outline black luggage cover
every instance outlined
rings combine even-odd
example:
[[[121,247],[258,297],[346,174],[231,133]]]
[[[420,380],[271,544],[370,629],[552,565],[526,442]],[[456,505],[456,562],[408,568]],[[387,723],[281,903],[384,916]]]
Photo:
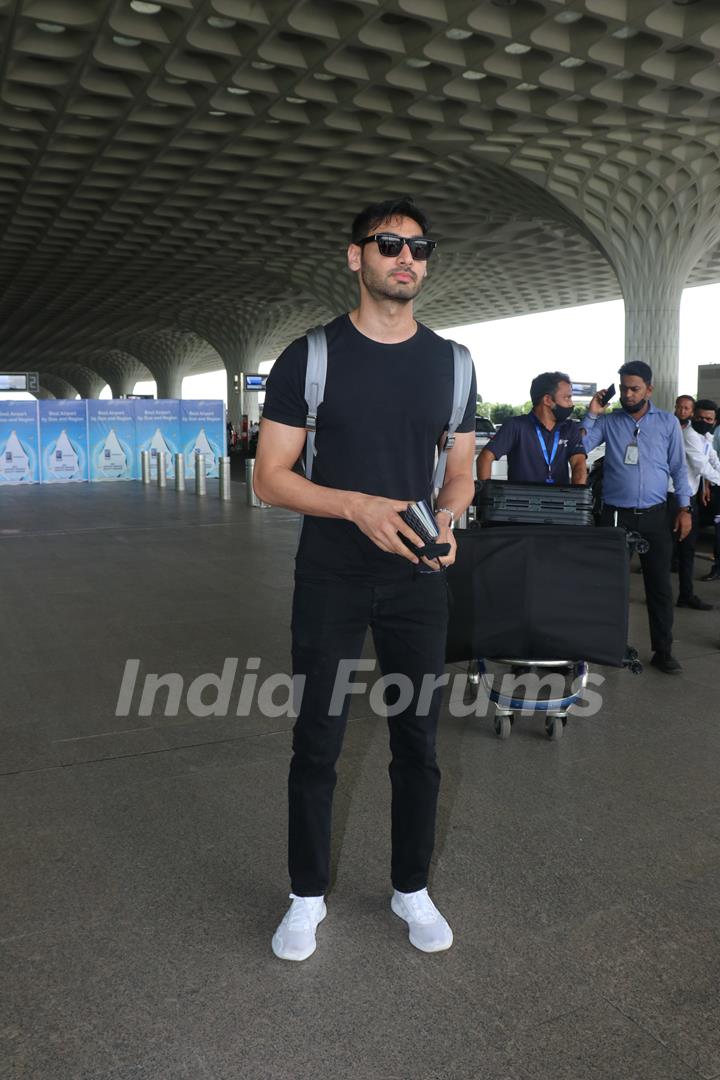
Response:
[[[456,563],[446,571],[450,592],[450,612],[446,657],[448,662],[497,657],[578,661],[583,660],[610,666],[622,666],[627,644],[629,588],[629,557],[625,530],[618,528],[560,528],[553,526],[512,526],[454,532],[458,545]]]

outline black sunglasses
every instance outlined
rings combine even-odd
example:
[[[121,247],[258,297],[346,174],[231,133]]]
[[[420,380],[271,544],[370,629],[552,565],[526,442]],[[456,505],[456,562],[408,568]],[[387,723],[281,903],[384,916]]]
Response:
[[[380,233],[363,238],[357,242],[358,246],[363,246],[373,241],[377,242],[379,254],[385,257],[397,257],[401,252],[406,243],[413,259],[417,261],[425,261],[429,258],[436,246],[437,242],[425,237],[417,237],[407,238],[391,233]]]

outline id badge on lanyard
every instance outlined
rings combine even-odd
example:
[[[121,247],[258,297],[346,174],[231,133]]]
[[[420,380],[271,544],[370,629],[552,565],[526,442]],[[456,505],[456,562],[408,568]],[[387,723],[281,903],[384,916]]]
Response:
[[[634,435],[633,441],[627,445],[625,453],[624,462],[625,465],[635,466],[639,466],[639,447],[637,441],[639,433],[639,425],[636,425]]]
[[[542,433],[540,429],[540,425],[536,423],[536,432],[547,468],[547,475],[545,481],[548,485],[556,483],[552,476],[552,465],[556,456],[559,444],[559,425],[555,428],[553,443],[551,452],[548,455],[548,450]]]

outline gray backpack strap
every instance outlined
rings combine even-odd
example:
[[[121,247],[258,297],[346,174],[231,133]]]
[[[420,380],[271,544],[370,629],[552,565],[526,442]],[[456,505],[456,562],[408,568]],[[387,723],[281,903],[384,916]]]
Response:
[[[305,398],[308,409],[306,426],[307,430],[305,460],[305,477],[310,480],[312,474],[315,452],[315,439],[318,409],[323,400],[327,368],[327,339],[323,325],[310,329],[307,334],[308,352],[305,391]]]
[[[454,444],[456,431],[465,414],[467,403],[472,381],[473,363],[469,350],[464,346],[452,341],[452,346],[454,365],[454,381],[452,410],[448,425],[446,438],[440,451],[433,479],[433,487],[436,492],[442,488],[445,476],[447,454]]]

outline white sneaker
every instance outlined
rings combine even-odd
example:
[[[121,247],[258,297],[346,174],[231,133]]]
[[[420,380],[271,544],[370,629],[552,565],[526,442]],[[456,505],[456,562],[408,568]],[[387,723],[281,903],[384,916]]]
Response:
[[[316,948],[316,929],[327,913],[324,897],[318,896],[302,897],[289,893],[292,903],[272,938],[272,950],[277,957],[286,960],[301,961],[313,954]]]
[[[408,923],[410,942],[421,951],[428,952],[442,951],[450,948],[453,942],[453,932],[428,895],[427,888],[411,893],[403,893],[395,890],[391,900],[391,908],[393,912]]]

